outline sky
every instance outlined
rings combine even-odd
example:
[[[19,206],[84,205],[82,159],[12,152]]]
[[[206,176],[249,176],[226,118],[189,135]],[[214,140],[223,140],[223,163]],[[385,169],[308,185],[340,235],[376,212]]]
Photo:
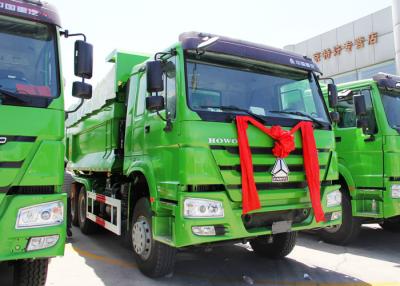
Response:
[[[110,1],[98,0],[47,0],[56,6],[60,15],[63,29],[67,29],[72,33],[84,32],[89,42],[94,45],[94,71],[93,78],[87,82],[95,86],[104,76],[111,67],[104,59],[115,49],[151,54],[164,49],[176,42],[180,33],[187,31],[198,31],[222,35],[281,48],[286,45],[300,42],[330,30],[387,7],[391,5],[392,0],[236,0],[204,0],[198,1],[170,0],[166,1],[156,0],[114,0]],[[66,81],[65,92],[66,108],[78,100],[71,97],[71,86],[73,81],[80,80],[73,75],[73,50],[74,38],[65,39],[61,39],[63,74]]]

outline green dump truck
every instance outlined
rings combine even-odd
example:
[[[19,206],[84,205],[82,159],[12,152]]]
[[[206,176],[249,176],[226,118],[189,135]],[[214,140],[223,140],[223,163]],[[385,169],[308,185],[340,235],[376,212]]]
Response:
[[[343,199],[343,224],[325,229],[320,232],[323,239],[336,244],[347,244],[354,240],[360,232],[361,224],[366,223],[379,223],[384,229],[395,230],[400,230],[400,159],[399,155],[400,149],[400,77],[381,73],[371,79],[352,82],[338,85],[339,95],[336,110],[341,118],[335,127],[336,144],[339,162],[340,183],[342,187]]]
[[[0,262],[8,262],[14,265],[14,285],[45,285],[49,257],[63,255],[66,229],[65,222],[66,195],[62,193],[64,174],[64,159],[65,149],[63,144],[65,115],[64,111],[63,84],[61,71],[59,45],[60,22],[57,14],[53,7],[39,1],[17,1],[1,0],[0,5]],[[76,93],[88,96],[89,85],[79,82],[74,84]],[[76,68],[86,67],[91,61],[82,62],[77,54]],[[80,45],[78,41],[79,51],[83,52],[85,44]]]
[[[167,49],[152,56],[114,51],[107,59],[114,67],[95,90],[93,98],[85,103],[67,122],[67,137],[66,144],[69,170],[73,171],[75,182],[72,188],[72,200],[73,222],[79,226],[83,233],[88,234],[101,227],[123,237],[133,249],[140,271],[151,277],[164,276],[173,270],[176,249],[191,246],[211,246],[218,243],[250,242],[255,252],[268,257],[282,257],[290,253],[296,243],[296,231],[335,225],[341,222],[340,187],[332,182],[338,178],[337,162],[333,130],[316,75],[319,71],[311,60],[297,54],[253,43],[201,33],[189,32],[181,35],[178,42]],[[246,116],[264,126],[281,126],[288,130],[302,121],[314,124],[317,151],[314,158],[319,160],[314,175],[318,176],[318,203],[325,212],[322,221],[316,221],[305,175],[301,131],[296,131],[286,139],[293,140],[293,149],[286,158],[277,158],[273,155],[277,147],[276,142],[253,125],[247,131],[252,159],[250,179],[254,178],[259,207],[246,212],[242,200],[243,167],[240,160],[249,160],[240,154],[236,120],[241,116]]]

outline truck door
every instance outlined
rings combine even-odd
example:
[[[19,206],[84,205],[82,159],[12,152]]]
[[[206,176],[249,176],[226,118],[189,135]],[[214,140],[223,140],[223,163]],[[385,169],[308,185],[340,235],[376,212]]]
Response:
[[[143,146],[144,128],[145,106],[144,101],[147,93],[146,90],[146,82],[144,73],[137,73],[131,77],[130,82],[128,103],[127,110],[126,128],[125,141],[125,156],[129,157],[133,157],[143,155]]]
[[[177,181],[178,159],[178,144],[177,140],[179,128],[176,116],[176,107],[177,95],[176,76],[180,73],[176,71],[177,63],[177,58],[174,56],[167,60],[167,62],[164,66],[165,71],[164,76],[164,91],[157,94],[164,96],[166,109],[160,112],[160,116],[155,112],[147,112],[147,116],[144,128],[145,131],[144,138],[145,149],[152,163],[156,178],[160,182],[164,182],[166,188],[169,188],[166,185],[174,184],[173,181]],[[167,124],[161,117],[170,119],[172,127],[170,129],[166,128]],[[172,166],[169,168],[165,168],[165,166]]]
[[[380,190],[383,186],[383,162],[382,137],[379,132],[375,118],[374,106],[373,104],[371,90],[366,89],[360,90],[353,90],[353,95],[361,93],[365,96],[367,108],[367,113],[366,118],[368,122],[368,134],[364,134],[362,128],[357,128],[357,121],[353,99],[353,96],[339,100],[337,109],[340,115],[340,121],[337,126],[335,134],[339,159],[340,163],[344,165],[351,173],[357,189],[361,190],[376,189]]]

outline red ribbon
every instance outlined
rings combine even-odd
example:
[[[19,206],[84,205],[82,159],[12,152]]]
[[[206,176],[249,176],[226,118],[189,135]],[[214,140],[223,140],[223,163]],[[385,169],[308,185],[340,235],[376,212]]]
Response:
[[[303,121],[299,123],[289,131],[283,129],[279,126],[275,126],[268,128],[254,119],[248,116],[237,116],[236,118],[241,168],[242,174],[242,196],[243,214],[261,208],[260,202],[254,179],[252,157],[247,135],[247,130],[249,122],[256,127],[268,135],[276,141],[273,150],[274,157],[283,158],[287,157],[295,148],[294,138],[293,134],[300,129],[302,134],[302,140],[304,164],[307,182],[310,193],[311,201],[315,216],[317,222],[325,221],[324,213],[321,205],[320,188],[320,172],[317,149],[313,132],[313,127],[311,122]]]

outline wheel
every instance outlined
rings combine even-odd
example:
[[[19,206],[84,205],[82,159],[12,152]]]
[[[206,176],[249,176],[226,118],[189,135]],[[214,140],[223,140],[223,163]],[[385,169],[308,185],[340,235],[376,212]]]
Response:
[[[393,219],[389,219],[385,220],[382,224],[381,222],[380,225],[384,230],[394,232],[400,232],[400,218],[397,218]]]
[[[70,211],[71,217],[71,224],[75,226],[79,226],[79,216],[78,212],[79,208],[78,206],[79,194],[78,189],[77,191],[78,185],[76,184],[72,186],[75,190],[75,192],[69,197],[70,203],[70,207],[71,207]]]
[[[132,239],[132,246],[134,251],[135,259],[141,272],[147,276],[153,278],[162,277],[173,272],[175,261],[176,249],[154,240],[152,232],[152,214],[150,204],[147,198],[141,198],[137,203],[134,209],[131,231]]]
[[[319,235],[322,240],[329,243],[340,245],[345,245],[349,244],[355,240],[358,236],[361,230],[361,221],[359,218],[353,217],[352,212],[351,202],[351,198],[346,194],[342,190],[342,224],[330,227],[328,227],[318,230]]]
[[[273,235],[272,237],[272,241],[268,241],[272,236],[261,236],[251,240],[250,243],[255,253],[261,256],[274,259],[279,259],[283,258],[289,254],[294,248],[296,243],[297,237],[297,232],[289,232],[285,233],[281,233]]]
[[[98,229],[97,225],[86,217],[86,201],[87,203],[86,196],[86,191],[84,186],[80,190],[78,198],[78,221],[80,229],[82,233],[88,235],[94,233]]]
[[[76,192],[74,197],[69,198],[71,207],[70,211],[71,215],[71,224],[75,226],[79,226],[79,222],[78,205],[77,192]]]
[[[14,286],[44,286],[46,282],[47,276],[48,266],[49,260],[47,257],[46,259],[26,260],[21,260],[16,262],[14,266]]]
[[[70,229],[73,222],[72,207],[72,203],[71,196],[72,188],[74,181],[74,180],[71,174],[65,171],[64,173],[64,177],[63,192],[67,194],[67,201],[68,199],[67,206],[67,228]],[[77,218],[76,221],[77,223]]]

